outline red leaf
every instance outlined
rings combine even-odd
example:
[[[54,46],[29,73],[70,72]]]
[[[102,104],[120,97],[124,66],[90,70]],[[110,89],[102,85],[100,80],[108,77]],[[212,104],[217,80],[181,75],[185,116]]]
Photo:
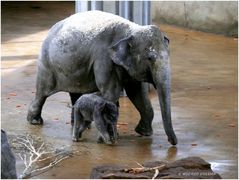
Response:
[[[198,145],[196,143],[192,143],[192,144],[190,145],[194,147]]]
[[[21,107],[21,105],[16,105],[16,109],[17,108]]]
[[[18,95],[14,92],[8,94],[11,96],[16,96]]]
[[[221,114],[219,113],[214,113],[213,116],[214,117],[216,118],[221,116]]]
[[[229,124],[229,127],[235,127],[235,125],[236,124],[233,123]]]
[[[128,123],[124,122],[119,122],[116,124],[124,126],[122,125],[128,125]]]

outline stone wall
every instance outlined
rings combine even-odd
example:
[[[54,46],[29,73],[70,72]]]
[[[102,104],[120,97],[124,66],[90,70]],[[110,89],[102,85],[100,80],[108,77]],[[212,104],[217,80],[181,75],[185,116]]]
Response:
[[[171,1],[152,1],[152,13],[153,21],[160,24],[164,23],[169,24],[176,25],[198,30],[220,34],[224,34],[230,36],[237,36],[238,32],[238,2],[236,1],[179,1],[175,2]]]

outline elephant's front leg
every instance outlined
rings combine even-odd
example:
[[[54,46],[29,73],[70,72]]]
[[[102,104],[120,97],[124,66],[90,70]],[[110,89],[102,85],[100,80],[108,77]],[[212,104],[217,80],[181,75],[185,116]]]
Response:
[[[125,85],[125,89],[128,97],[137,109],[139,111],[141,118],[138,124],[135,129],[135,131],[141,135],[148,136],[152,135],[153,131],[152,126],[152,122],[154,115],[153,109],[150,101],[148,97],[148,94],[146,84],[141,82],[130,82]]]

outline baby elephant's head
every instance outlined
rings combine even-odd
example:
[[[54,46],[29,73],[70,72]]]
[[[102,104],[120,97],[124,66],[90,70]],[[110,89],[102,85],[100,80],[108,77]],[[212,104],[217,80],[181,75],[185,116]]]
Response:
[[[103,113],[103,118],[104,118],[107,130],[108,133],[110,138],[110,142],[114,144],[117,140],[118,136],[117,131],[117,124],[119,112],[118,114],[118,108],[115,104],[111,102],[107,102],[105,105],[105,107],[102,113]]]
[[[100,133],[101,137],[100,139],[105,143],[108,144],[115,144],[117,140],[118,136],[117,131],[117,122],[119,113],[118,112],[118,107],[113,103],[108,101],[104,103],[101,108],[101,114],[102,118],[100,122],[99,122],[100,124],[98,129]]]

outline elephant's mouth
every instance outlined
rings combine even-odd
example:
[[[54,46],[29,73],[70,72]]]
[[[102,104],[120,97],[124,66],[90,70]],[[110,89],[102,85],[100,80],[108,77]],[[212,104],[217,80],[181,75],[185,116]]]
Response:
[[[153,84],[153,85],[156,90],[156,85],[153,79],[152,73],[150,69],[146,71],[146,80],[145,81],[149,83]]]

